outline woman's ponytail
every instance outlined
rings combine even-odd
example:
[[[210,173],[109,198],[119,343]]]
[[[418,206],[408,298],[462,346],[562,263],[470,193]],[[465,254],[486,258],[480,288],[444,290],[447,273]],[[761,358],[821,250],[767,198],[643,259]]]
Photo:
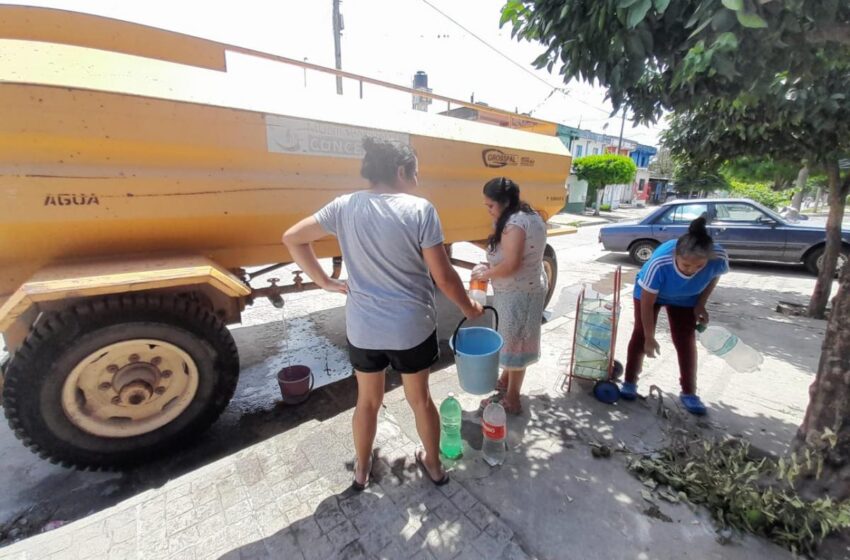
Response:
[[[677,254],[688,257],[713,258],[714,254],[714,241],[707,228],[707,220],[704,216],[700,216],[692,221],[689,225],[688,233],[680,237],[677,242],[676,249]]]

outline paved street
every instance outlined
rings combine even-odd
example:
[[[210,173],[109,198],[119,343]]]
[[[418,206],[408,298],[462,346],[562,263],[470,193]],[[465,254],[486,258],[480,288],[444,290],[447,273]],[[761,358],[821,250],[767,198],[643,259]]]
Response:
[[[568,558],[782,558],[790,555],[762,541],[744,536],[726,548],[716,543],[712,525],[701,512],[666,503],[661,507],[670,522],[647,517],[638,482],[625,471],[626,452],[608,461],[593,459],[588,450],[592,442],[607,441],[629,452],[643,452],[661,444],[665,432],[650,400],[606,406],[595,401],[582,383],[566,395],[561,388],[568,365],[572,328],[571,303],[583,282],[609,292],[614,268],[622,264],[629,290],[636,271],[625,255],[604,254],[597,243],[598,226],[587,226],[574,235],[551,239],[559,258],[558,286],[544,331],[544,359],[529,371],[524,416],[510,419],[509,461],[493,471],[479,459],[481,440],[476,397],[463,394],[465,455],[453,468],[453,483],[439,491],[424,480],[411,460],[417,436],[396,377],[391,376],[380,426],[374,486],[362,496],[349,495],[353,451],[349,427],[355,390],[344,353],[344,329],[340,295],[310,293],[288,298],[285,316],[265,301],[248,311],[245,323],[233,329],[244,368],[235,398],[220,421],[189,450],[127,473],[87,473],[64,470],[38,459],[15,440],[4,423],[0,428],[0,450],[4,457],[0,521],[24,535],[52,520],[73,523],[0,550],[0,558]],[[736,264],[718,289],[709,309],[714,320],[729,327],[766,356],[762,371],[747,375],[735,374],[718,359],[701,354],[700,392],[712,411],[701,429],[745,435],[767,451],[782,452],[801,420],[823,335],[824,323],[774,313],[777,300],[805,302],[815,282],[799,267]],[[308,364],[317,374],[318,389],[307,403],[297,407],[282,406],[273,374],[285,364]],[[640,391],[656,383],[671,395],[678,392],[675,356],[663,318],[659,327],[662,357],[647,364]],[[432,381],[435,399],[459,390],[445,343],[459,316],[442,301],[440,335],[445,354]],[[632,306],[626,291],[617,353],[622,361],[632,324]],[[477,259],[471,247],[460,247],[458,253]]]

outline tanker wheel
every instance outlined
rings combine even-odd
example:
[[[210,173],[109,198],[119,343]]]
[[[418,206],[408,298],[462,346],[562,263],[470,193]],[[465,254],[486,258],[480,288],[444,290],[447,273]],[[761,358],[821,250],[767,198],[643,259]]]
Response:
[[[548,306],[555,292],[558,274],[558,270],[557,257],[555,251],[548,243],[544,251],[543,264],[544,272],[548,282],[548,288],[545,301],[545,305]]]
[[[208,310],[186,299],[154,295],[136,295],[85,302],[67,310],[43,314],[7,365],[3,395],[4,410],[13,431],[31,450],[54,463],[85,469],[117,469],[131,467],[185,445],[216,420],[232,397],[240,370],[236,345],[226,326]]]

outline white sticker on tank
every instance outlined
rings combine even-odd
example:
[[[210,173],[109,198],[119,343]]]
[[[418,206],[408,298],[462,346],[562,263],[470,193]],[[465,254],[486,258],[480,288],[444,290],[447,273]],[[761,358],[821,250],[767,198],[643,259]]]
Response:
[[[287,117],[275,115],[266,115],[266,124],[268,151],[279,153],[351,158],[363,158],[362,138],[368,136],[405,143],[410,143],[409,135],[403,133]]]

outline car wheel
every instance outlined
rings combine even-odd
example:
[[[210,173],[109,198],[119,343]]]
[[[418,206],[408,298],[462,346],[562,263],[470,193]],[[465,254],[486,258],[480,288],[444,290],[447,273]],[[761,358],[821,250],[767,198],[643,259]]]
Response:
[[[658,244],[657,242],[649,240],[644,240],[633,243],[629,251],[630,257],[637,265],[642,265],[648,261],[651,257]]]
[[[821,269],[825,252],[825,246],[822,246],[811,252],[805,260],[805,265],[811,274],[817,276]],[[842,269],[850,260],[850,249],[843,247],[840,250],[836,267],[836,277]]]

